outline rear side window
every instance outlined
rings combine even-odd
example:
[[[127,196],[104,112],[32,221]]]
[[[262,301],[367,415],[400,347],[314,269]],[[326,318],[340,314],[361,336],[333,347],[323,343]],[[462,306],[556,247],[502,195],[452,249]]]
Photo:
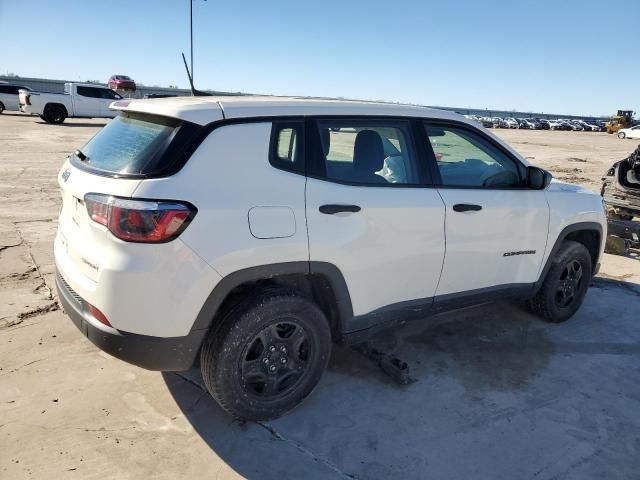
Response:
[[[87,87],[77,86],[77,94],[85,97],[96,98],[101,98],[101,96],[100,89],[91,87]]]
[[[82,96],[91,98],[112,99],[121,99],[122,97],[118,94],[110,89],[102,88],[87,87],[77,86],[77,93]]]
[[[321,120],[317,122],[321,146],[320,156],[324,167],[324,175],[327,179],[348,183],[374,185],[405,184],[414,185],[419,184],[416,162],[416,155],[413,147],[410,123],[402,121],[330,120]]]
[[[178,162],[185,145],[191,141],[198,127],[190,123],[170,118],[158,116],[123,112],[111,121],[82,148],[76,155],[72,156],[72,163],[80,168],[118,175],[153,175],[168,171]]]
[[[292,172],[304,174],[303,136],[304,124],[302,121],[284,121],[282,122],[273,122],[272,127],[270,154],[270,162],[274,167]]]

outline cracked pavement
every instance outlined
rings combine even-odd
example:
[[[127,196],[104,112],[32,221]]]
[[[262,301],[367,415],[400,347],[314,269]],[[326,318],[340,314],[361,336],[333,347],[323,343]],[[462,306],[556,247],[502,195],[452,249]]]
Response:
[[[113,359],[90,344],[59,309],[55,299],[52,244],[60,200],[55,177],[67,153],[79,147],[105,123],[101,120],[70,120],[59,126],[43,124],[38,118],[4,112],[0,117],[0,434],[0,479],[267,478],[403,479],[440,478],[546,479],[639,478],[640,384],[640,259],[606,255],[600,276],[594,280],[583,308],[573,320],[561,325],[544,324],[517,305],[499,303],[463,310],[409,325],[381,340],[385,349],[408,363],[415,383],[399,387],[373,362],[353,350],[335,347],[329,369],[314,393],[301,407],[273,422],[241,423],[228,418],[207,394],[197,369],[181,373],[149,372]],[[590,187],[613,159],[625,157],[632,145],[605,134],[525,131],[497,131],[525,154],[553,172],[555,165],[579,157]]]

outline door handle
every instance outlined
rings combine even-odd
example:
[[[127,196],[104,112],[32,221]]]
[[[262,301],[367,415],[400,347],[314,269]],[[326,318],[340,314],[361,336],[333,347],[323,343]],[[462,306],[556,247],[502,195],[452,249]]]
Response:
[[[323,205],[319,207],[319,211],[324,214],[334,214],[342,212],[348,212],[355,213],[360,211],[361,207],[354,205],[346,205],[330,204],[326,204],[328,205]]]
[[[482,208],[482,206],[474,204],[468,204],[464,203],[462,204],[457,204],[453,205],[453,210],[456,212],[477,211],[480,211]]]

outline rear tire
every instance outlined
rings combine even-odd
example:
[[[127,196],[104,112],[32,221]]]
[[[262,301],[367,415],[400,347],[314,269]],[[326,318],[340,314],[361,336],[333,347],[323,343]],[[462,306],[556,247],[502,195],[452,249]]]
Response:
[[[0,104],[0,114],[2,114],[5,109],[5,107],[3,103],[1,101]]]
[[[292,409],[304,400],[316,387],[328,362],[331,350],[331,333],[326,317],[316,304],[288,290],[274,289],[264,291],[245,299],[225,313],[218,328],[211,332],[201,350],[201,367],[204,383],[213,397],[226,412],[240,419],[258,421],[273,419]]]
[[[624,132],[619,132],[617,136],[621,139],[625,139],[626,135]]]
[[[592,268],[592,261],[589,252],[584,245],[575,241],[565,240],[552,260],[552,264],[539,290],[533,298],[529,300],[528,304],[533,313],[548,321],[556,323],[564,322],[574,315],[581,305],[590,283]]]
[[[43,117],[46,122],[52,124],[62,124],[67,117],[67,113],[63,107],[56,105],[51,105],[46,107],[43,113]]]

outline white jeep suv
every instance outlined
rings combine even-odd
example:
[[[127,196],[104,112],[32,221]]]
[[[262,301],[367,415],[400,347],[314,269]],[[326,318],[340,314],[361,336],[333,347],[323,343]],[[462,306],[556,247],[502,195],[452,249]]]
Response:
[[[600,197],[580,187],[551,180],[550,174],[531,165],[508,145],[475,123],[453,113],[414,106],[363,102],[249,97],[194,97],[113,102],[120,114],[66,161],[58,177],[64,200],[55,243],[58,295],[67,314],[94,344],[116,357],[148,369],[174,371],[190,369],[200,359],[203,378],[213,397],[232,415],[247,419],[274,419],[303,400],[315,388],[328,361],[332,342],[362,343],[373,331],[449,309],[510,297],[527,299],[534,313],[553,322],[566,320],[579,309],[604,247],[605,215]]]

